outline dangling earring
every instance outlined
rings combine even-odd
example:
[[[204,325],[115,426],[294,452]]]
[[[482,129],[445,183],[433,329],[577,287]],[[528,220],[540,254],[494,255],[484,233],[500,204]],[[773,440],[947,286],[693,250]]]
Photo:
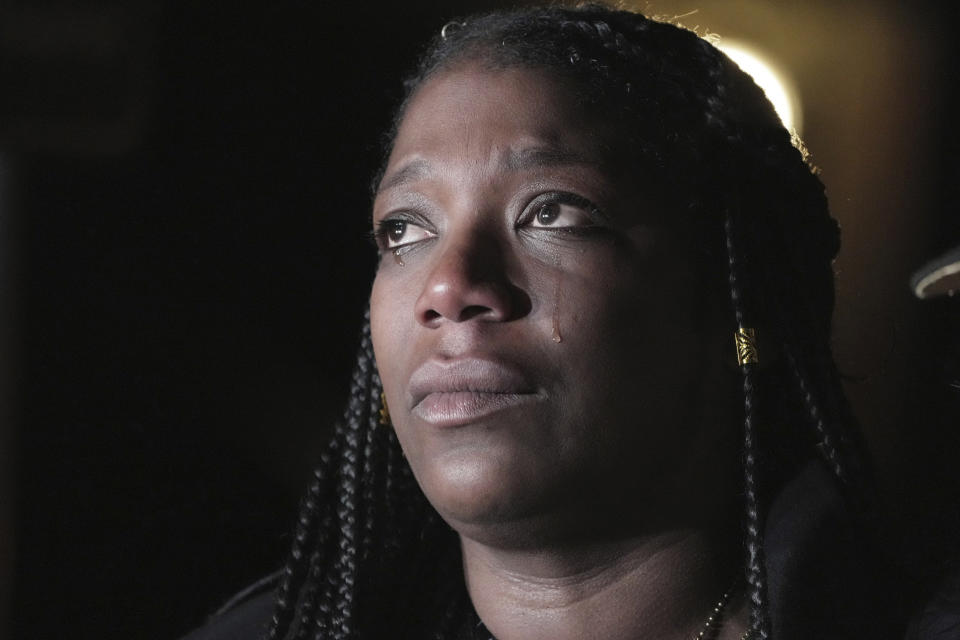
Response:
[[[382,391],[380,397],[381,403],[381,407],[379,411],[379,424],[387,426],[391,425],[391,420],[389,411],[385,395]]]

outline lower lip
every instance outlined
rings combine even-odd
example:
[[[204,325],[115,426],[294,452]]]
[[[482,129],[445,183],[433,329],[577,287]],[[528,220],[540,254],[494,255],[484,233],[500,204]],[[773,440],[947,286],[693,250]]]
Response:
[[[462,391],[464,392],[441,392],[429,394],[412,409],[412,413],[426,422],[436,426],[445,427],[461,426],[477,422],[501,411],[532,403],[539,397],[531,393],[508,393],[474,392]]]

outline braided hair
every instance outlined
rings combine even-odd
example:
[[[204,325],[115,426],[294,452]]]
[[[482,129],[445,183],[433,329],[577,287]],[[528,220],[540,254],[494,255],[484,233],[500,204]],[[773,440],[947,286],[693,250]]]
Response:
[[[696,242],[706,291],[725,291],[731,327],[759,327],[769,365],[742,364],[745,575],[750,606],[750,629],[753,638],[771,638],[767,609],[762,528],[765,505],[780,480],[810,456],[821,455],[852,504],[868,493],[858,433],[845,399],[830,350],[830,320],[834,299],[831,262],[839,247],[839,231],[828,210],[824,189],[756,84],[707,41],[681,27],[599,5],[529,8],[474,17],[450,24],[432,42],[410,80],[385,144],[388,151],[412,95],[431,75],[467,62],[495,69],[518,67],[541,69],[571,81],[582,101],[619,119],[636,174],[661,187],[655,195]],[[430,506],[417,485],[391,428],[381,423],[382,390],[373,355],[368,312],[365,319],[347,407],[302,502],[289,557],[278,584],[269,640],[314,638],[451,637],[464,628],[483,630],[465,592],[456,536]],[[774,422],[782,436],[764,428]]]

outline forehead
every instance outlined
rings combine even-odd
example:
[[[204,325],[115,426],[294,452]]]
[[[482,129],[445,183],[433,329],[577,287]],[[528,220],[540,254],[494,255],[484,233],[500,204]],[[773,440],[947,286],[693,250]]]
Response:
[[[552,150],[557,153],[587,156],[599,163],[609,158],[610,137],[600,117],[584,107],[570,84],[542,70],[524,68],[486,69],[477,64],[466,64],[432,75],[415,93],[400,124],[388,164],[388,169],[412,160],[457,160],[473,162],[508,161],[526,149]]]

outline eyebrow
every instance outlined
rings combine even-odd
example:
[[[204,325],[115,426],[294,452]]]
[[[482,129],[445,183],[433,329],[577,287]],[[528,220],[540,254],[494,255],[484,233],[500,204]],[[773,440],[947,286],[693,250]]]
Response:
[[[504,164],[508,170],[515,171],[562,166],[581,165],[599,167],[601,163],[597,159],[576,151],[567,148],[548,146],[539,146],[535,147],[527,147],[517,150],[512,148],[506,156]]]
[[[376,193],[380,193],[405,183],[415,181],[423,178],[431,173],[431,165],[425,160],[421,158],[413,160],[394,172],[392,172],[384,177],[377,188]]]
[[[538,146],[519,149],[511,149],[504,154],[502,164],[506,170],[513,172],[534,169],[564,166],[581,166],[600,167],[602,162],[592,157],[566,148],[547,146]],[[390,173],[383,178],[376,190],[378,194],[406,183],[423,179],[432,173],[432,166],[426,159],[418,158],[406,164],[399,169]]]

